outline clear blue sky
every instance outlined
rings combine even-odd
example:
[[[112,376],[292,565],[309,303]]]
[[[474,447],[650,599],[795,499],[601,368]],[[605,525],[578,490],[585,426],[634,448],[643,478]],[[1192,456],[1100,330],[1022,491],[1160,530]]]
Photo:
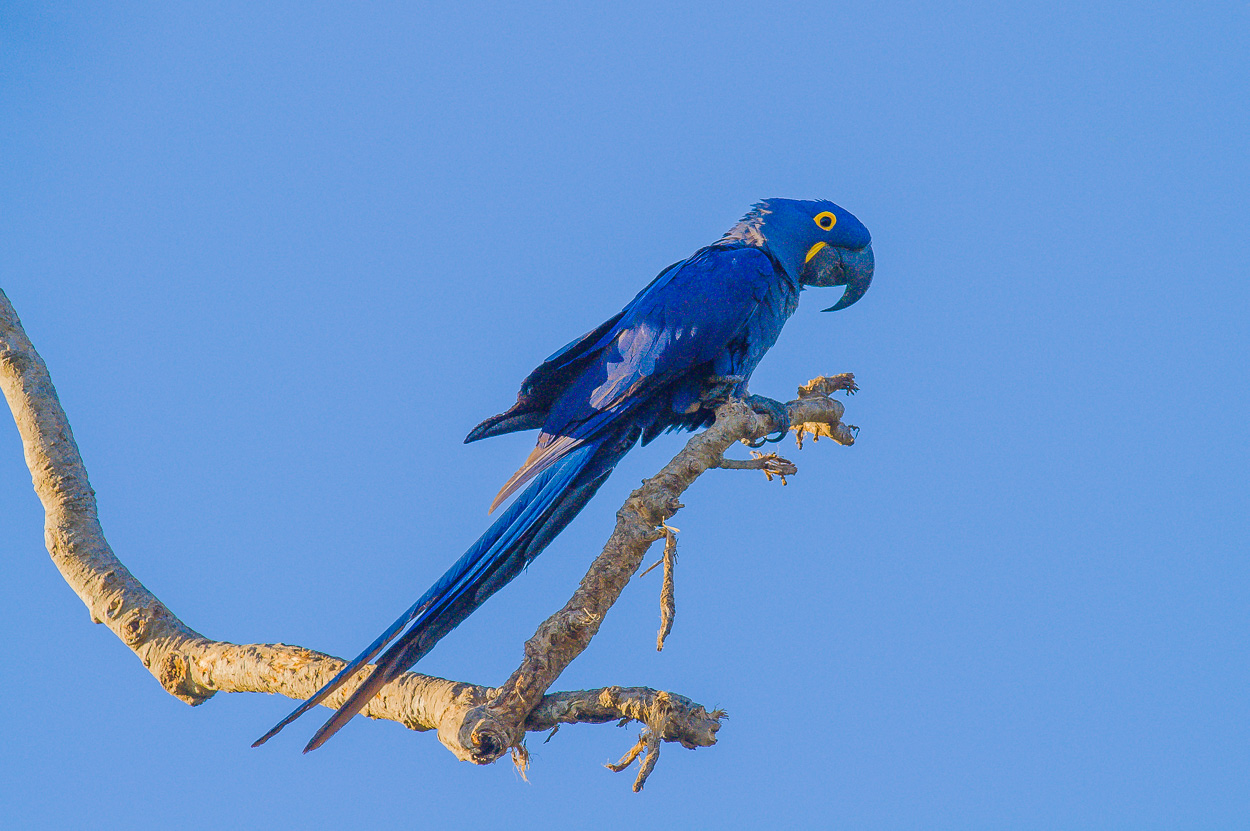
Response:
[[[850,450],[822,443],[796,454],[802,472],[784,489],[750,473],[708,474],[684,499],[675,633],[656,654],[658,573],[634,583],[560,688],[646,683],[731,712],[718,747],[692,752],[668,744],[643,796],[600,766],[629,747],[637,728],[573,727],[540,744],[528,785],[506,763],[483,769],[454,761],[432,736],[362,719],[311,756],[299,755],[311,723],[256,751],[247,746],[291,706],[275,696],[221,696],[194,710],[168,697],[108,630],[94,625],[43,553],[42,518],[11,422],[0,419],[0,543],[7,593],[0,610],[0,805],[12,827],[363,827],[640,827],[1063,828],[1236,827],[1250,822],[1250,508],[1247,490],[1250,13],[1244,3],[1174,4],[778,4],[563,4],[519,11],[510,4],[6,4],[0,10],[0,280],[50,367],[98,494],[105,531],[122,560],[190,625],[217,639],[291,642],[354,655],[483,530],[489,499],[529,450],[530,435],[462,446],[474,423],[509,406],[525,373],[555,348],[612,314],[661,268],[718,237],[758,197],[832,198],[873,229],[878,277],[858,306],[822,316],[837,293],[810,294],[754,377],[753,390],[784,399],[813,374],[854,370],[864,390],[847,404],[861,441]],[[440,645],[421,670],[495,684],[515,667],[523,641],[572,591],[627,491],[680,446],[672,436],[632,455],[577,522],[521,577]]]

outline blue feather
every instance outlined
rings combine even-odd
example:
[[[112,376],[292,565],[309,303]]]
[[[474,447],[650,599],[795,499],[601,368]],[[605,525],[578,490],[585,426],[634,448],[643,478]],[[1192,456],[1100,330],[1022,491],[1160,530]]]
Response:
[[[361,709],[384,684],[408,669],[487,598],[517,575],[583,508],[631,446],[670,429],[696,429],[712,422],[713,410],[704,394],[724,388],[724,377],[739,378],[730,393],[745,396],[749,377],[797,305],[801,285],[847,285],[841,308],[860,298],[871,279],[873,262],[867,229],[853,216],[831,202],[774,199],[758,203],[722,240],[665,269],[619,313],[556,352],[525,379],[513,408],[478,425],[465,442],[522,429],[542,429],[532,454],[502,488],[491,509],[524,487],[520,496],[431,588],[332,680],[255,743],[262,744],[300,715],[322,701],[377,656],[372,673],[314,736],[305,750],[319,746]]]

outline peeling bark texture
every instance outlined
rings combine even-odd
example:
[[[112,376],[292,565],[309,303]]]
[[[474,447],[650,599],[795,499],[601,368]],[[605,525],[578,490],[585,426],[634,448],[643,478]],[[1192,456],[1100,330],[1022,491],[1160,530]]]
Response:
[[[638,687],[546,693],[565,667],[584,650],[653,542],[666,536],[665,523],[681,506],[678,498],[705,469],[721,467],[760,469],[768,475],[794,475],[794,464],[774,456],[735,464],[722,457],[733,442],[758,438],[775,431],[771,417],[752,412],[741,400],[729,400],[718,409],[715,425],[694,437],[666,467],[632,493],[617,515],[616,529],[569,602],[526,641],[522,666],[498,689],[407,672],[385,686],[362,712],[367,716],[395,721],[417,731],[436,731],[440,741],[460,759],[488,764],[511,750],[520,767],[527,758],[523,741],[525,732],[555,730],[564,724],[638,721],[645,726],[641,738],[617,770],[645,752],[634,790],[638,792],[658,760],[660,742],[677,742],[688,748],[712,746],[724,716],[677,694]],[[128,571],[106,543],[96,512],[95,494],[45,365],[29,341],[8,298],[0,290],[0,383],[18,428],[35,490],[44,507],[46,546],[58,570],[87,607],[94,622],[103,623],[132,650],[166,691],[194,707],[220,692],[274,692],[299,701],[309,697],[346,665],[346,661],[301,647],[278,644],[236,644],[210,640],[184,624]],[[841,422],[843,404],[828,397],[833,391],[855,392],[853,378],[849,374],[813,379],[787,407],[800,447],[804,432],[852,445],[854,432]],[[323,703],[336,709],[356,685],[348,683]],[[665,608],[671,616],[671,551]]]
[[[676,535],[678,529],[665,525],[663,529],[666,538],[662,561],[664,567],[661,594],[661,627],[657,635],[656,651],[662,651],[666,638],[671,632],[675,616],[675,589],[674,572],[675,568],[677,540]]]
[[[717,467],[724,469],[733,469],[744,470],[753,469],[762,470],[769,482],[775,476],[779,477],[783,485],[787,484],[787,477],[797,474],[797,466],[792,462],[774,453],[765,454],[752,450],[751,454],[752,458],[748,460],[721,459]],[[826,425],[817,425],[823,427]]]
[[[632,493],[618,512],[616,529],[565,607],[542,623],[524,647],[523,662],[488,703],[471,711],[460,732],[461,745],[470,749],[470,758],[477,763],[491,762],[522,741],[526,717],[548,688],[574,658],[584,650],[598,630],[605,615],[639,567],[650,544],[665,536],[664,525],[682,506],[678,497],[707,469],[721,467],[724,452],[736,441],[757,439],[775,432],[778,427],[767,414],[753,412],[744,401],[732,398],[718,407],[714,425],[693,438],[661,471]],[[799,390],[799,398],[787,405],[791,423],[799,433],[811,425],[834,425],[829,435],[841,444],[853,444],[854,436],[841,423],[844,405],[826,395],[829,391],[854,389],[853,376],[843,375],[814,379]]]

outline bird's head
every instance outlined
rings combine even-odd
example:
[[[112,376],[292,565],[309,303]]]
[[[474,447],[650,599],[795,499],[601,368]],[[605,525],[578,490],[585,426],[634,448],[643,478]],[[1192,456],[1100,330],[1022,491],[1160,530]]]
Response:
[[[854,304],[867,290],[873,277],[874,261],[869,231],[857,218],[839,206],[825,200],[796,200],[775,198],[760,201],[724,238],[744,241],[767,250],[800,285],[815,287],[846,286],[842,298],[825,312],[842,309]]]

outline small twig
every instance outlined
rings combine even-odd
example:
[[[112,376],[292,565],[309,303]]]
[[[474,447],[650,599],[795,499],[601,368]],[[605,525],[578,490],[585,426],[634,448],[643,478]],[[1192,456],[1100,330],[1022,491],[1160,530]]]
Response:
[[[646,738],[646,753],[640,765],[639,771],[632,788],[635,793],[641,792],[647,779],[656,766],[660,752],[661,741],[664,737],[667,724],[672,712],[672,702],[669,696],[662,693],[657,695],[642,738]]]
[[[657,651],[662,651],[666,639],[672,629],[675,613],[675,596],[674,571],[677,543],[676,533],[677,529],[663,524],[666,540],[662,561],[664,568],[660,602],[661,610],[661,627],[657,637]]]
[[[763,454],[757,451],[751,451],[752,460],[721,459],[717,466],[721,469],[744,470],[759,470],[763,471],[768,481],[772,481],[774,476],[780,477],[783,485],[787,484],[786,477],[797,474],[798,470],[794,463],[774,453]]]
[[[641,792],[647,779],[657,764],[660,751],[660,738],[648,728],[644,728],[640,733],[636,742],[617,763],[608,763],[604,766],[614,772],[621,772],[628,768],[639,756],[643,756],[638,773],[632,787],[633,792],[637,793]]]
[[[646,738],[646,752],[640,765],[638,773],[632,788],[633,792],[638,793],[642,791],[647,779],[656,766],[660,752],[661,742],[659,736],[648,731]]]
[[[639,737],[637,741],[622,757],[617,763],[606,763],[605,767],[614,772],[620,772],[624,770],[646,749],[647,745],[645,730]]]
[[[663,559],[658,560],[639,574],[639,577],[642,577],[648,574],[663,563]]]

